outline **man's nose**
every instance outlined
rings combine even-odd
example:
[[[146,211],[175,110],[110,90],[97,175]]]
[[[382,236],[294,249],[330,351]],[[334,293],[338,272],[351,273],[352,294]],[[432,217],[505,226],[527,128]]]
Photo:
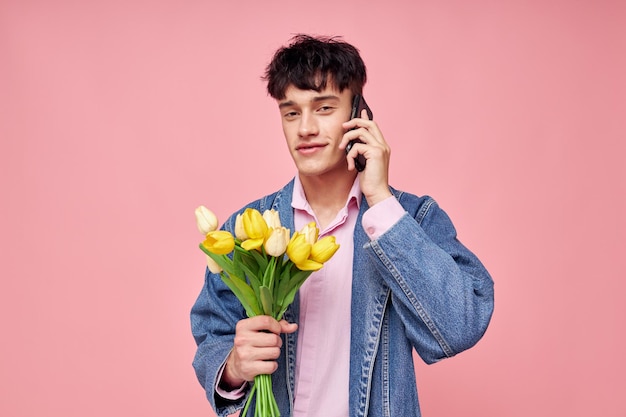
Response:
[[[303,112],[300,119],[300,123],[298,131],[299,135],[302,137],[314,136],[318,134],[318,127],[317,122],[315,118],[311,113],[307,112]]]

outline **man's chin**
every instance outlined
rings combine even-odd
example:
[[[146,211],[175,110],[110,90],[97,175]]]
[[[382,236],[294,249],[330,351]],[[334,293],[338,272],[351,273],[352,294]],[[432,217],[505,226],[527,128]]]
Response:
[[[343,164],[337,164],[333,166],[330,166],[326,164],[314,163],[311,161],[307,161],[304,163],[297,163],[296,167],[300,176],[307,177],[326,176],[347,175],[351,174],[350,173],[347,168],[347,163]]]

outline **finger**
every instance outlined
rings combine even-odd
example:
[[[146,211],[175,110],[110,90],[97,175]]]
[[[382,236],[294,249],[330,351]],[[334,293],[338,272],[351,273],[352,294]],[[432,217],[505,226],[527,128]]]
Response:
[[[227,364],[227,368],[233,377],[249,381],[253,380],[256,375],[273,373],[277,369],[278,365],[276,361],[280,354],[280,349],[277,348],[273,349],[254,349],[254,350],[238,352],[232,356],[232,360]]]
[[[280,348],[282,345],[282,339],[276,334],[270,332],[260,331],[245,331],[243,332],[236,333],[234,340],[234,346],[239,349],[253,348],[274,347]]]
[[[245,349],[237,350],[236,353],[239,363],[245,363],[252,364],[256,362],[272,361],[277,359],[280,355],[280,347],[265,347],[263,348]]]
[[[281,327],[279,323],[274,318],[265,315],[262,315],[240,320],[237,325],[237,328],[241,328],[242,331],[252,331],[256,332],[261,331],[268,331],[275,334],[279,334],[281,331]]]
[[[347,167],[349,171],[354,171],[356,168],[355,158],[357,158],[359,154],[357,148],[356,150],[356,146],[360,144],[358,142],[353,144],[349,152],[346,153],[346,158],[348,167]]]
[[[250,362],[242,366],[246,373],[256,376],[262,374],[270,374],[274,372],[278,367],[278,363],[274,360],[278,358],[278,355],[274,355],[273,352],[269,355],[265,355],[269,358]]]
[[[343,127],[348,130],[362,127],[367,129],[371,127],[374,123],[374,122],[367,119],[359,118],[353,118],[343,123]]]
[[[372,135],[367,129],[363,128],[355,128],[357,129],[352,129],[346,132],[343,137],[339,145],[339,149],[345,149],[350,141],[357,140],[357,142],[366,143],[372,142],[374,140]]]
[[[281,327],[281,333],[293,333],[298,330],[298,325],[295,323],[290,323],[283,319],[279,323]]]

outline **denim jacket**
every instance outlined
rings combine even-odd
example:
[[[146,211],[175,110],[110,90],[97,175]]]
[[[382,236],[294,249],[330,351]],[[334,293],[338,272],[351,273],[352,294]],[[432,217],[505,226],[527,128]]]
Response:
[[[454,355],[473,346],[484,335],[493,311],[493,281],[479,260],[457,240],[455,228],[448,217],[431,197],[420,197],[392,189],[394,195],[406,211],[399,221],[375,241],[371,241],[361,226],[361,217],[368,208],[367,201],[363,198],[354,233],[351,328],[349,406],[350,417],[367,416],[420,417],[412,353],[413,349],[429,364]],[[218,276],[207,271],[203,288],[191,312],[192,331],[198,347],[193,364],[199,381],[206,391],[208,400],[219,416],[226,416],[235,412],[243,406],[246,397],[236,401],[225,400],[214,392],[219,371],[233,346],[235,324],[246,315],[239,302]],[[282,417],[292,416],[297,334],[283,334],[283,347],[278,361],[279,369],[272,375],[274,392]],[[293,185],[293,180],[281,190],[247,205],[260,211],[272,208],[279,211],[282,225],[294,230],[293,210],[291,204]],[[285,314],[286,321],[297,322],[299,315],[299,301],[297,297]],[[235,214],[224,223],[225,230],[234,231]]]

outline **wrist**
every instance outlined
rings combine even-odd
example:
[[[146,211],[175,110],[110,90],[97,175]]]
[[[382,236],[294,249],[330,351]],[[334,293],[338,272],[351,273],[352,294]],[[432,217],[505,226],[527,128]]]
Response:
[[[232,362],[232,354],[231,354],[225,364],[223,370],[219,383],[220,388],[228,390],[231,390],[239,388],[247,381],[240,377],[234,372]]]
[[[365,197],[370,208],[377,204],[383,201],[392,196],[392,194],[388,188],[387,187],[384,191],[380,191],[380,192],[368,195],[365,195]]]

